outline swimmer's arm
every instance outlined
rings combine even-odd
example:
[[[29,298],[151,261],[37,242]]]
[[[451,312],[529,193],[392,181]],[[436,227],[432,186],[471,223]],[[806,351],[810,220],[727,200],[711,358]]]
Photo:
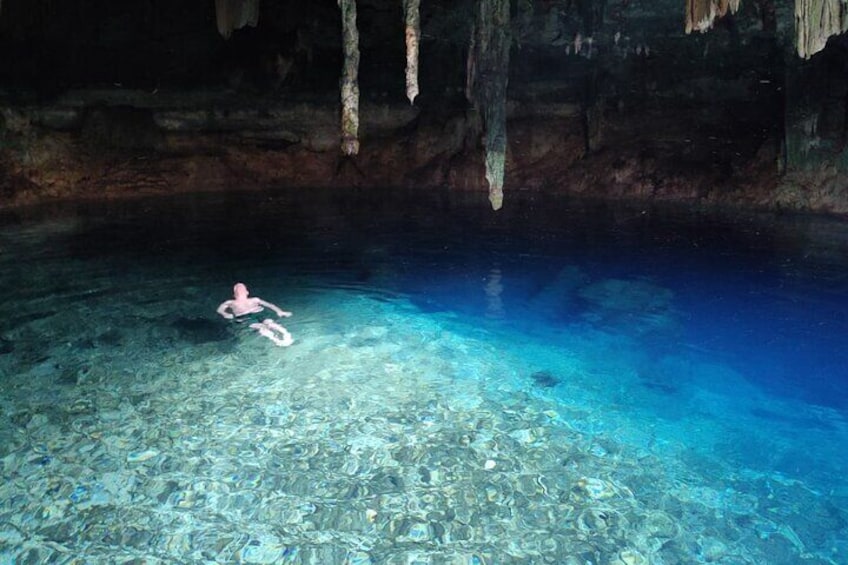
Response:
[[[259,304],[272,310],[280,317],[290,317],[293,313],[284,311],[277,306],[261,299],[257,299]]]
[[[233,319],[234,315],[225,311],[230,308],[233,301],[231,300],[227,300],[219,305],[217,309],[217,313],[226,319]]]

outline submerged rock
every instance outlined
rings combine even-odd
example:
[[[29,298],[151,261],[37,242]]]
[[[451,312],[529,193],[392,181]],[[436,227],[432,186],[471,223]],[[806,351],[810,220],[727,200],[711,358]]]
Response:
[[[537,386],[544,388],[553,388],[561,383],[562,380],[549,371],[544,370],[532,373],[531,377]]]
[[[116,329],[112,328],[98,335],[96,338],[97,343],[109,346],[120,346],[122,343],[122,335],[120,331]]]
[[[679,393],[678,387],[668,383],[663,382],[658,379],[653,379],[640,375],[640,384],[645,388],[664,395],[675,395]]]
[[[644,280],[637,280],[605,279],[582,288],[579,292],[580,297],[599,308],[613,311],[647,313],[664,313],[668,311],[674,294],[668,289]]]
[[[198,345],[208,343],[224,341],[228,339],[230,335],[226,327],[216,321],[200,318],[189,318],[181,317],[171,324],[179,333],[180,338],[193,344]]]
[[[0,355],[8,354],[14,351],[14,343],[10,340],[4,338],[0,338]]]

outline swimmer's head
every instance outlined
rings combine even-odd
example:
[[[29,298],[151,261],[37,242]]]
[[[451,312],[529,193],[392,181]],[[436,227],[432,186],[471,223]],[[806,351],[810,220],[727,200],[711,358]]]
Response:
[[[242,299],[247,298],[248,294],[248,290],[246,286],[242,283],[236,283],[233,288],[233,294],[236,299]]]

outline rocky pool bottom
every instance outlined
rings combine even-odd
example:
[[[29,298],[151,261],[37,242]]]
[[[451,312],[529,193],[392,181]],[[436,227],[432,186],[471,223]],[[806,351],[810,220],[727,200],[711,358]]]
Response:
[[[295,191],[83,206],[0,217],[0,564],[162,563],[473,564],[832,564],[848,562],[847,384],[848,234],[843,223],[745,218],[727,221],[567,202],[515,202],[494,216],[485,204],[434,193],[422,204],[393,190],[371,196],[340,191],[314,198]],[[242,324],[221,319],[214,310],[238,280],[295,316],[280,320],[295,336],[292,347],[277,347]]]
[[[4,335],[8,351],[1,355],[0,436],[0,563],[374,563],[739,564],[840,563],[848,551],[848,497],[840,471],[824,460],[815,485],[784,473],[739,463],[743,457],[816,457],[798,450],[797,441],[818,441],[815,450],[844,448],[845,424],[836,414],[828,428],[783,435],[780,422],[763,422],[746,411],[731,419],[716,406],[717,393],[693,385],[684,415],[659,417],[653,410],[681,400],[633,371],[631,338],[598,331],[565,330],[544,339],[518,335],[506,327],[479,327],[448,313],[423,313],[408,301],[338,289],[307,292],[284,301],[296,314],[287,323],[297,340],[291,348],[279,348],[243,328],[197,313],[189,298],[206,290],[186,286],[178,297],[138,306],[148,289],[129,290],[100,303],[74,302],[52,315],[32,316]],[[663,361],[725,380],[739,378],[726,369],[668,358]],[[746,403],[773,402],[745,388]]]

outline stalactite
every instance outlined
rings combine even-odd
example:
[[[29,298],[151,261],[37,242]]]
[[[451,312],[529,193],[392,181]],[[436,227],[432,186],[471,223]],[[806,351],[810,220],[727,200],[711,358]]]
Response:
[[[532,41],[533,33],[534,14],[535,10],[533,0],[517,0],[515,3],[515,14],[513,22],[513,30],[515,34],[513,40],[518,49],[522,49],[524,44],[529,40]]]
[[[475,100],[474,84],[476,72],[476,61],[477,53],[476,36],[477,32],[476,27],[476,23],[472,21],[469,43],[469,47],[466,62],[466,73],[465,96],[468,103],[473,104]]]
[[[796,49],[800,57],[808,58],[825,48],[829,36],[848,32],[848,0],[795,0]],[[725,15],[729,11],[734,14],[738,9],[741,0],[686,0],[686,34],[695,31],[703,32],[711,28],[715,20]],[[771,2],[759,1],[760,5],[764,12],[763,23],[765,31],[775,31],[774,15],[774,7]]]
[[[795,0],[796,47],[798,55],[806,59],[824,48],[829,37],[845,32],[848,28],[848,2],[844,0]]]
[[[259,11],[259,0],[215,0],[217,28],[221,36],[227,39],[231,36],[232,31],[247,26],[255,27],[258,23]]]
[[[358,71],[360,55],[359,50],[359,40],[356,22],[357,17],[356,6],[356,0],[338,0],[342,16],[342,34],[344,54],[344,59],[341,82],[342,126],[342,152],[346,155],[356,155],[359,150],[358,130],[359,124],[359,100]]]
[[[418,73],[420,34],[420,16],[419,12],[420,0],[403,0],[405,27],[406,59],[406,94],[412,105],[419,92]]]
[[[704,32],[710,29],[716,19],[724,16],[729,11],[734,14],[738,10],[741,0],[686,0],[686,25],[685,30],[687,34],[696,31]]]
[[[773,34],[777,32],[777,17],[776,13],[775,0],[756,0],[759,8],[763,31],[770,34]]]
[[[468,61],[469,82],[467,86],[467,92],[482,115],[485,132],[486,170],[486,178],[489,185],[489,200],[494,210],[501,209],[503,198],[504,170],[507,145],[506,118],[506,102],[510,47],[511,43],[510,30],[510,0],[479,0],[476,7],[473,38]]]

